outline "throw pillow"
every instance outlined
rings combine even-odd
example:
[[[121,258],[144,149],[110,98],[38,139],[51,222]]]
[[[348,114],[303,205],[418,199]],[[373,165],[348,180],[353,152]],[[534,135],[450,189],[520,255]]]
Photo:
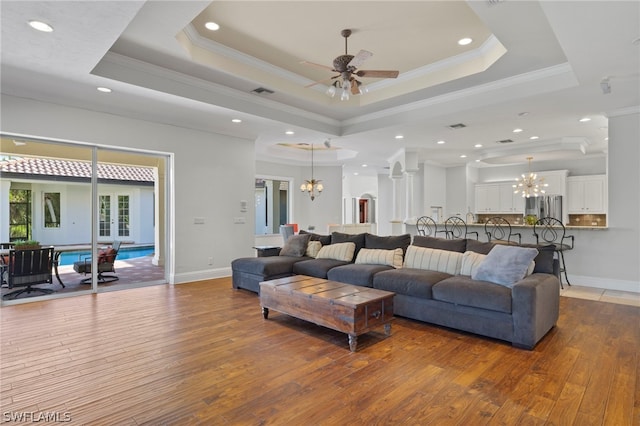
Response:
[[[319,241],[309,241],[307,247],[307,249],[305,253],[305,256],[316,258],[318,253],[322,247],[322,243]]]
[[[413,240],[413,245],[416,246],[429,248],[436,249],[453,251],[461,253],[464,253],[466,250],[467,239],[452,239],[438,238],[426,236],[422,236],[416,235]]]
[[[472,239],[467,240],[466,249],[467,251],[471,251],[485,255],[487,255],[496,244],[489,242],[482,242]]]
[[[365,247],[365,233],[357,234],[349,234],[337,232],[333,232],[331,235],[331,244],[349,242],[355,243],[355,253],[356,257],[361,248]]]
[[[299,232],[299,234],[307,234],[311,236],[310,239],[312,241],[320,241],[323,246],[331,244],[331,235],[323,235],[311,232],[306,231],[302,229]]]
[[[404,254],[407,248],[411,243],[411,235],[407,234],[392,236],[380,236],[372,234],[367,233],[365,236],[365,248],[370,249],[379,249],[392,250],[397,248],[401,248]]]
[[[349,262],[353,260],[356,244],[352,242],[347,242],[343,243],[339,243],[323,246],[319,251],[316,257],[318,259],[328,259],[339,260]]]
[[[279,254],[281,256],[302,257],[305,254],[310,236],[311,235],[305,234],[300,235],[294,235],[289,237],[286,242],[284,246],[281,250]]]
[[[534,248],[530,248],[502,245],[496,245],[490,252],[471,277],[475,280],[487,281],[509,287],[513,287],[514,284],[524,278],[528,268],[539,252]]]
[[[420,247],[412,245],[408,247],[404,262],[404,268],[411,268],[438,271],[454,275],[458,274],[460,270],[463,254],[455,251],[443,250]]]
[[[390,249],[374,249],[362,248],[358,254],[355,263],[358,264],[384,265],[391,266],[397,269],[402,267],[403,259],[403,252],[402,248]]]
[[[471,276],[477,271],[477,269],[487,256],[483,254],[477,253],[473,251],[466,251],[463,255],[461,263],[460,275]]]

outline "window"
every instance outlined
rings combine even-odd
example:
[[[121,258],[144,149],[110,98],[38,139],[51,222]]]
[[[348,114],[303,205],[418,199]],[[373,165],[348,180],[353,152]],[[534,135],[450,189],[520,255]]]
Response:
[[[44,201],[43,205],[44,209],[44,228],[60,228],[60,192],[53,193],[45,192],[44,195]]]
[[[27,189],[10,189],[9,200],[9,217],[10,241],[23,240],[32,240],[31,223],[31,191]]]

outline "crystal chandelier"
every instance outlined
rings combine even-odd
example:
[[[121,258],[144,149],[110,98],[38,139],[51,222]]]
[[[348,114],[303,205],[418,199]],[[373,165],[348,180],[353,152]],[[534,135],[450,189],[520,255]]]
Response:
[[[314,148],[312,143],[311,146],[311,179],[304,182],[300,187],[302,192],[308,192],[310,197],[312,201],[322,192],[324,188],[321,180],[314,179],[314,172],[313,174],[314,166]]]
[[[544,183],[544,179],[542,176],[539,180],[536,173],[531,172],[531,161],[534,157],[527,157],[529,171],[528,175],[522,174],[520,179],[516,179],[518,184],[511,185],[515,188],[514,193],[516,194],[521,193],[523,198],[537,197],[545,193],[545,188],[548,187],[548,183]]]

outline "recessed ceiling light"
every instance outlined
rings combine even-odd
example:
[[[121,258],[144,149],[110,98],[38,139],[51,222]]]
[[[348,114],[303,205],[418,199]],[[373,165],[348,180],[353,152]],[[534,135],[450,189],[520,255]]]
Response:
[[[587,117],[583,117],[585,118],[582,118],[578,121],[582,122],[586,122],[591,121],[591,119]]]
[[[402,139],[405,137],[402,135],[397,135],[396,134],[395,139]]]
[[[468,157],[464,154],[460,155],[460,158],[464,158]]]
[[[443,140],[439,140],[438,142],[437,140],[437,144],[443,144],[447,143]]]
[[[517,128],[513,130],[513,133],[519,133],[523,131],[523,129],[519,128]]]
[[[104,93],[111,93],[112,91],[112,89],[105,87],[97,87],[97,90]]]
[[[458,44],[462,46],[470,44],[473,40],[472,39],[467,37],[468,38],[463,38],[458,41]]]
[[[531,135],[530,140],[535,140],[539,139],[539,136],[532,136]]]
[[[28,22],[30,26],[35,29],[42,32],[53,32],[53,27],[50,25],[44,22],[36,20],[32,20]]]
[[[235,118],[231,120],[234,123],[241,123],[242,121],[241,119]]]
[[[481,160],[480,159],[476,159],[475,162],[480,162]]]
[[[210,21],[210,22],[205,23],[205,28],[212,31],[216,31],[220,29],[220,27],[217,23],[213,22]]]
[[[607,137],[605,137],[604,140],[608,142],[609,138]]]
[[[369,167],[367,166],[369,165],[365,164],[360,165],[364,168]]]
[[[476,148],[480,148],[484,145],[480,144],[475,144],[474,147]]]
[[[295,134],[295,132],[290,130],[289,131],[285,131],[286,136],[287,135],[291,135]]]
[[[360,174],[358,172],[354,172],[354,173],[352,174],[356,176]]]

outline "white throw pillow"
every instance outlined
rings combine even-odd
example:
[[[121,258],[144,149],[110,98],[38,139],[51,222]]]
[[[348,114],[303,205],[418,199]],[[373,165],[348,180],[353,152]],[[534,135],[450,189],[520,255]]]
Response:
[[[317,257],[318,253],[322,247],[322,243],[319,241],[309,241],[307,247],[305,254],[305,256],[315,258]]]
[[[324,246],[320,249],[316,257],[318,259],[327,259],[340,260],[350,262],[352,262],[355,251],[355,243],[351,242],[346,242],[344,243],[337,243]]]
[[[531,267],[531,263],[538,254],[538,250],[534,248],[500,245],[495,245],[488,254],[486,258],[471,276],[475,280],[487,281],[506,286],[511,287],[526,276],[527,272]]]
[[[370,249],[362,248],[359,252],[356,258],[355,264],[361,264],[384,265],[391,266],[397,269],[402,267],[403,259],[403,251],[401,248],[393,249]]]
[[[434,249],[415,246],[412,245],[407,248],[403,267],[437,271],[455,275],[460,273],[463,253],[445,250]]]
[[[466,251],[463,255],[461,264],[461,268],[460,275],[470,276],[474,274],[478,267],[486,257],[486,255],[478,253],[471,251]]]

